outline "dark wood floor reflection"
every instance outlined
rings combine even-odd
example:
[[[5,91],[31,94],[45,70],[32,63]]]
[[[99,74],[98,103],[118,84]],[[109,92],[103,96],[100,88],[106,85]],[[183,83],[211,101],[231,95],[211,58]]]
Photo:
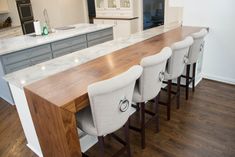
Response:
[[[161,114],[160,129],[160,133],[155,134],[155,128],[154,121],[149,122],[149,124],[146,129],[146,149],[141,151],[140,144],[140,137],[138,133],[131,131],[131,148],[133,157],[235,157],[235,86],[233,86],[207,80],[203,80],[196,88],[196,91],[193,95],[190,91],[190,97],[188,101],[184,101],[184,91],[182,88],[181,101],[181,106],[180,110],[176,110],[175,104],[173,102],[172,113],[172,117],[171,121],[166,121],[166,111],[164,106],[160,107]],[[0,99],[0,157],[37,157],[26,145],[26,142],[22,128],[15,108]],[[105,139],[106,152],[107,156],[111,156],[115,151],[119,149],[119,144],[107,136]],[[98,146],[94,146],[86,153],[91,157],[98,157]],[[137,114],[132,118],[132,123],[138,123],[138,116]]]

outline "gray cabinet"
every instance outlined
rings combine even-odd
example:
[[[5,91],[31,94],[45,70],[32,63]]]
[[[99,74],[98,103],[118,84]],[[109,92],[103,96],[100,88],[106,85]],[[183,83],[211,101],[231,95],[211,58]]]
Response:
[[[50,53],[51,52],[51,48],[50,44],[46,44],[46,45],[39,46],[26,50],[27,52],[28,50],[29,58],[31,58],[39,56]]]
[[[108,36],[112,36],[113,34],[113,29],[111,28],[103,30],[95,32],[94,32],[87,34],[87,40],[90,41],[97,39],[98,39]]]
[[[50,44],[46,44],[46,45],[39,46],[32,48],[20,51],[19,51],[9,54],[2,56],[3,65],[7,65],[14,64],[18,62],[23,62],[21,61],[27,60],[33,57],[42,56],[40,55],[46,54],[51,52],[51,49]]]
[[[87,43],[81,43],[83,44],[78,44],[73,46],[61,49],[53,52],[53,56],[54,58],[62,56],[73,52],[87,48]]]
[[[41,63],[52,59],[53,58],[51,53],[47,54],[46,54],[36,57],[30,59],[30,63],[31,65],[35,65]]]
[[[89,47],[103,43],[108,41],[113,40],[113,29],[111,28],[109,29],[107,29],[95,32],[88,34],[87,35],[88,47]]]
[[[66,39],[61,40],[51,43],[43,45],[38,46],[24,50],[4,55],[1,57],[4,70],[6,74],[22,69],[26,68],[33,65],[38,64],[45,61],[71,53],[80,50],[109,41],[113,39],[113,30],[114,29],[111,28],[107,29],[83,35],[73,37]]]
[[[7,65],[22,61],[22,60],[26,60],[28,57],[28,52],[24,50],[22,51],[20,51],[9,54],[2,56],[2,59],[3,65]]]
[[[88,47],[89,47],[103,43],[109,41],[113,39],[113,37],[114,36],[111,35],[107,36],[97,39],[89,41],[88,42]]]
[[[6,74],[11,73],[15,71],[29,67],[31,65],[29,60],[22,60],[22,61],[15,63],[7,65],[5,65],[5,72]]]
[[[110,28],[108,29],[102,30],[95,32],[90,33],[69,38],[42,45],[27,49],[0,56],[0,87],[5,87],[7,88],[0,92],[0,97],[1,97],[9,102],[9,103],[14,104],[14,102],[11,95],[9,87],[6,81],[3,80],[2,77],[7,74],[38,64],[49,60],[58,57],[89,47],[109,41],[113,39],[113,30],[114,29]]]
[[[57,41],[53,43],[51,43],[52,51],[61,50],[61,49],[70,47],[78,44],[85,43],[86,43],[86,35],[81,35],[83,36],[79,36],[71,38],[58,41]]]
[[[15,71],[23,69],[28,67],[42,62],[47,60],[52,59],[51,48],[50,44],[45,44],[47,45],[43,45],[28,49],[20,51],[19,51],[9,54],[2,56],[2,61],[5,73],[7,74]]]
[[[79,36],[63,40],[52,43],[51,45],[53,53],[53,56],[54,58],[62,56],[73,52],[76,51],[87,48],[87,44],[86,35],[83,35]]]

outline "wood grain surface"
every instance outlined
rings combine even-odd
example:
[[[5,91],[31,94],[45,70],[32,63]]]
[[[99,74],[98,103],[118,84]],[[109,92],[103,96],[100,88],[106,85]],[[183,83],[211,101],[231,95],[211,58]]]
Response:
[[[62,107],[72,112],[75,110],[80,110],[83,103],[88,99],[87,90],[88,85],[92,84],[92,83],[111,78],[125,71],[134,65],[139,64],[140,60],[144,57],[155,54],[160,52],[163,47],[170,46],[175,42],[182,40],[186,37],[195,32],[199,31],[202,28],[194,27],[181,27],[162,34],[128,47],[117,51],[105,56],[101,57],[65,71],[54,75],[45,79],[38,81],[27,86],[24,88],[30,91],[41,97],[51,103],[59,107]],[[70,106],[73,101],[75,101],[75,106]]]

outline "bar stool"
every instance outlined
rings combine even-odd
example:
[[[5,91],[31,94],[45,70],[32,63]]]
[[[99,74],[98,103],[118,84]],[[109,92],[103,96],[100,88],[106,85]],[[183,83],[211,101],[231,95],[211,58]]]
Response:
[[[88,86],[88,91],[90,106],[78,113],[77,114],[77,123],[79,128],[84,132],[90,135],[98,136],[98,141],[100,148],[100,157],[104,157],[104,136],[112,133],[123,127],[125,125],[124,129],[125,137],[126,142],[114,134],[112,134],[114,138],[125,146],[113,156],[116,156],[126,151],[127,151],[129,157],[131,156],[130,146],[129,139],[129,117],[131,114],[131,105],[135,83],[142,73],[143,69],[141,66],[137,65],[131,68],[126,72],[122,73],[122,74],[107,80],[99,82],[93,84]]]
[[[150,100],[155,99],[155,111],[153,112],[146,112],[149,113],[157,119],[157,129],[159,129],[159,119],[158,110],[157,97],[161,89],[163,78],[164,80],[164,74],[167,61],[170,57],[172,53],[171,49],[168,47],[166,48],[165,48],[159,53],[158,54],[146,57],[141,60],[140,64],[143,68],[143,73],[139,79],[135,87],[133,98],[133,102],[137,102],[137,106],[140,106],[141,114],[141,127],[139,128],[135,128],[137,127],[130,126],[130,128],[141,133],[141,144],[143,150],[145,147],[145,106],[146,102]]]
[[[180,86],[181,76],[183,72],[184,68],[187,63],[188,59],[188,54],[190,46],[193,44],[193,39],[192,37],[188,37],[183,40],[175,43],[171,46],[172,51],[172,55],[168,61],[165,73],[165,78],[164,83],[167,83],[167,102],[161,102],[159,103],[167,106],[167,120],[170,120],[171,113],[171,95],[174,94],[176,95],[177,101],[177,109],[179,109],[180,105]],[[172,80],[175,80],[173,79],[177,79],[177,91],[175,92],[172,91]]]
[[[188,57],[188,61],[186,67],[186,75],[182,75],[186,80],[186,86],[185,84],[186,92],[186,100],[188,100],[189,90],[189,86],[192,82],[192,90],[194,93],[195,89],[195,82],[196,64],[197,62],[201,52],[203,52],[204,48],[205,41],[204,40],[205,36],[209,33],[208,32],[206,29],[202,29],[202,30],[198,32],[191,35],[193,37],[194,41],[193,45],[190,48]],[[193,67],[192,71],[192,75],[190,78],[190,69],[192,65]]]

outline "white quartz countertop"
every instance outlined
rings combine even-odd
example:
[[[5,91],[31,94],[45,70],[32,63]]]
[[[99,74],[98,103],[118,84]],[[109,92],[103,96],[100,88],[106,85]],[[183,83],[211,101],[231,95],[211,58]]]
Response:
[[[113,27],[113,25],[101,24],[79,24],[75,25],[72,25],[76,28],[72,29],[66,30],[55,30],[55,32],[50,34],[46,36],[36,36],[24,35],[12,38],[2,39],[0,39],[0,56],[6,54],[17,51],[33,47],[45,44],[64,39],[76,36],[93,32],[109,28]]]
[[[49,61],[30,67],[7,75],[3,78],[11,84],[16,86],[22,89],[24,86],[40,80],[55,74],[69,69],[97,58],[108,54],[121,49],[143,41],[155,36],[161,34],[170,30],[174,28],[169,29],[162,27],[158,27],[134,34],[127,38],[123,38],[111,41],[98,45],[69,54]]]

